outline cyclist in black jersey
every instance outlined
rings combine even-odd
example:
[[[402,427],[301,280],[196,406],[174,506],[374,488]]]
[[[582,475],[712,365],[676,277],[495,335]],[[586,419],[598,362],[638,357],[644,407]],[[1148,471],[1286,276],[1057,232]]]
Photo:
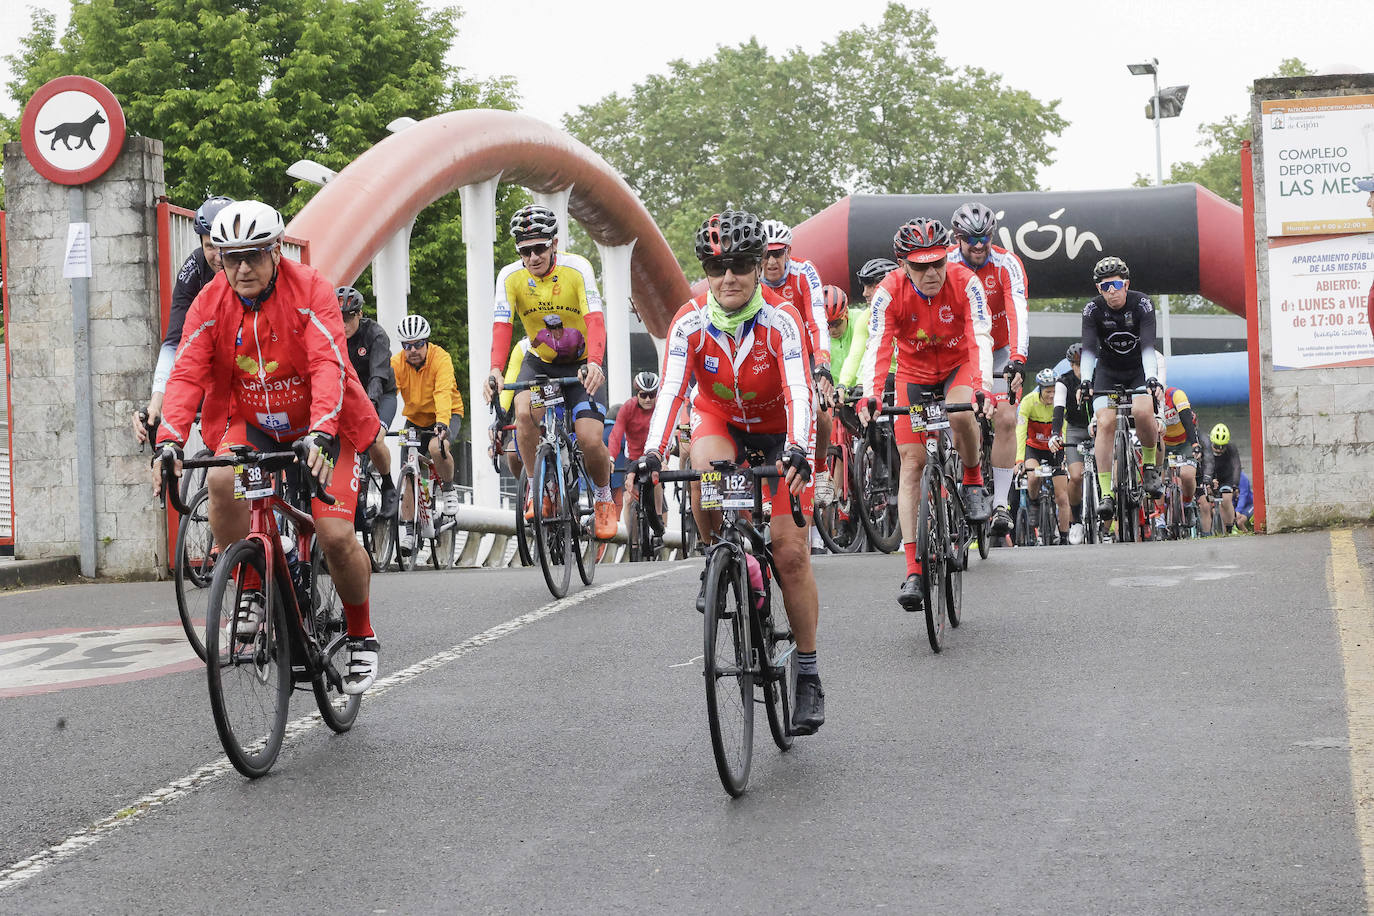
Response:
[[[1241,460],[1237,447],[1232,443],[1229,429],[1225,424],[1217,423],[1209,434],[1210,448],[1204,450],[1201,473],[1204,494],[1199,497],[1202,512],[1199,521],[1200,534],[1204,536],[1223,533],[1211,529],[1212,503],[1221,505],[1223,530],[1229,533],[1235,526],[1235,499],[1240,486]]]
[[[1116,387],[1159,389],[1153,304],[1147,296],[1130,289],[1130,270],[1122,259],[1108,255],[1097,262],[1092,275],[1100,293],[1084,307],[1082,322],[1082,378],[1079,390],[1085,401],[1091,397],[1097,424],[1095,448],[1101,492],[1106,494],[1099,507],[1099,515],[1106,520],[1116,513],[1110,475],[1117,414],[1105,394]],[[1134,396],[1131,410],[1142,449],[1143,482],[1147,492],[1155,498],[1163,494],[1162,482],[1155,463],[1158,440],[1153,394]]]
[[[187,256],[177,275],[174,287],[166,332],[155,368],[151,394],[146,410],[149,423],[155,428],[160,420],[165,388],[173,367],[185,320],[191,304],[199,293],[221,270],[220,250],[210,242],[211,226],[215,217],[224,207],[233,202],[230,197],[214,196],[204,200],[194,216],[193,226],[201,244]],[[135,415],[134,421],[135,433],[140,443],[147,441],[147,431],[140,416]]]
[[[1079,401],[1078,394],[1081,384],[1081,365],[1082,343],[1074,343],[1066,350],[1066,357],[1070,364],[1070,370],[1058,378],[1055,385],[1053,425],[1054,430],[1064,429],[1064,437],[1054,436],[1050,439],[1051,450],[1065,449],[1068,471],[1069,491],[1072,513],[1072,523],[1068,538],[1069,544],[1081,544],[1084,536],[1082,510],[1084,459],[1076,446],[1091,439],[1089,430],[1092,418],[1090,405]]]

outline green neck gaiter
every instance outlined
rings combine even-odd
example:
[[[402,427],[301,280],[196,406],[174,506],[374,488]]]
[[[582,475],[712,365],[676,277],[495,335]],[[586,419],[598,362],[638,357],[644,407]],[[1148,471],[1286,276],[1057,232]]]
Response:
[[[747,321],[756,315],[764,304],[761,288],[757,287],[750,301],[742,307],[732,312],[726,311],[708,291],[707,303],[708,319],[713,326],[733,337],[737,335],[739,328]]]

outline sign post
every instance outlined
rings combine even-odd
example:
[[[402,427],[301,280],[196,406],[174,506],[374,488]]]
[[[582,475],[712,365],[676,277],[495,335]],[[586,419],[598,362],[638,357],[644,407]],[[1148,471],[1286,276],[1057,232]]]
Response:
[[[77,451],[77,489],[80,532],[80,567],[82,576],[95,577],[97,560],[96,545],[94,423],[90,336],[89,279],[92,275],[91,234],[86,212],[84,185],[102,175],[119,156],[127,133],[122,108],[111,92],[100,82],[81,76],[63,76],[46,83],[33,96],[24,108],[21,124],[21,138],[26,157],[40,175],[56,183],[68,186],[69,231],[64,256],[63,276],[71,280],[73,311],[74,378],[77,415],[74,423]]]

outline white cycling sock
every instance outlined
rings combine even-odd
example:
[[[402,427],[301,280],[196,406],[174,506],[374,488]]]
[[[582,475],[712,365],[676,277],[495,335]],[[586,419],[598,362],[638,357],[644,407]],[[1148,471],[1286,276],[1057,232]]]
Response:
[[[610,486],[594,486],[594,499],[598,502],[609,502],[613,501],[613,493]]]
[[[994,507],[1006,507],[1008,503],[1009,491],[1013,475],[1011,468],[993,467],[994,483]]]

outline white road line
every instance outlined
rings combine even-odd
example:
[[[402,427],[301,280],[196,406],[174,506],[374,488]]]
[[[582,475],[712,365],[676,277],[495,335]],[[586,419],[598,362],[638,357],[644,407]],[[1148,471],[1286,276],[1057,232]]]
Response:
[[[1365,901],[1364,912],[1369,913],[1374,902],[1374,622],[1368,590],[1361,572],[1352,530],[1331,531],[1331,552],[1327,568],[1327,584],[1334,606],[1342,649],[1349,741],[1349,758],[1356,824],[1363,862]]]
[[[78,854],[120,829],[141,819],[155,810],[188,796],[234,770],[227,757],[222,757],[138,799],[128,806],[70,835],[63,841],[0,869],[0,893],[15,888],[53,866]],[[674,572],[687,567],[667,566],[646,574],[593,587],[553,602],[527,614],[504,622],[376,682],[366,695],[372,699],[433,669],[446,665],[542,619],[609,592]],[[301,735],[320,724],[321,716],[317,712],[288,723],[284,745],[288,745]]]

